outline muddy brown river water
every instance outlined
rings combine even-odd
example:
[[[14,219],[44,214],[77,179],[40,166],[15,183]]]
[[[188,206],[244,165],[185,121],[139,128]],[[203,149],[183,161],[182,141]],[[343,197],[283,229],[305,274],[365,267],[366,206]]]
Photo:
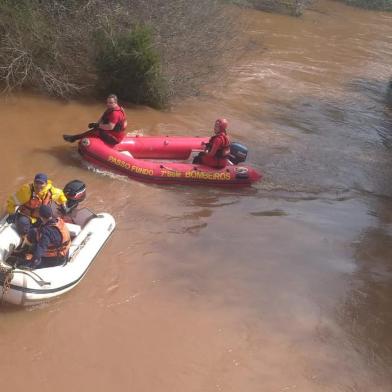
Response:
[[[249,162],[265,173],[265,180],[249,189],[235,190],[176,186],[164,187],[144,184],[95,172],[83,165],[74,147],[63,142],[60,134],[80,131],[103,111],[103,103],[63,103],[32,96],[18,96],[1,102],[0,113],[2,135],[1,198],[4,203],[9,194],[39,171],[47,171],[58,187],[75,178],[85,181],[89,189],[86,204],[97,212],[106,211],[114,214],[118,227],[77,289],[52,302],[24,309],[0,305],[0,348],[1,390],[40,392],[85,391],[190,392],[351,391],[392,391],[392,342],[392,108],[386,103],[387,85],[392,73],[392,14],[360,10],[327,0],[316,2],[300,19],[252,11],[244,11],[249,38],[255,49],[232,67],[223,84],[210,87],[203,96],[175,105],[169,113],[143,108],[127,107],[129,129],[143,129],[145,134],[209,134],[214,120],[222,115],[229,119],[232,138],[250,147]]]

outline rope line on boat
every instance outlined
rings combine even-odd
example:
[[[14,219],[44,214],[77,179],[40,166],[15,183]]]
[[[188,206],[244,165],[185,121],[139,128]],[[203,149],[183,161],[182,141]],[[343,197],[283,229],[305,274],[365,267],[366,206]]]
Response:
[[[75,250],[72,255],[69,259],[68,262],[72,262],[72,261],[74,258],[80,251],[85,245],[91,237],[92,233],[93,232],[89,232],[80,244],[78,244]]]
[[[17,273],[26,275],[30,277],[32,279],[40,286],[46,286],[51,285],[51,282],[46,281],[41,278],[35,271],[31,270],[25,270],[19,267],[19,269],[18,270],[14,270],[14,274],[18,274]]]

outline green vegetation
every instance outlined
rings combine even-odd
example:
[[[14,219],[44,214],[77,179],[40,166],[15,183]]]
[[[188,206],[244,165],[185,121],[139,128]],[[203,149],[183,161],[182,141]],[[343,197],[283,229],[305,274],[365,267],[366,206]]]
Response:
[[[160,62],[160,58],[153,46],[152,34],[152,30],[145,26],[136,26],[132,31],[125,33],[119,33],[114,36],[110,36],[105,31],[97,35],[96,44],[97,45],[96,60],[98,78],[101,82],[101,86],[102,92],[106,95],[114,90],[123,100],[132,101],[138,104],[148,104],[156,107],[160,107],[164,106],[167,96],[167,92],[166,85],[162,76]]]
[[[243,49],[238,43],[239,32],[238,13],[220,0],[119,0],[115,2],[82,0],[0,0],[0,91],[5,93],[24,88],[41,91],[47,94],[66,98],[84,95],[91,96],[109,92],[118,94],[122,100],[159,107],[166,105],[169,99],[197,93],[201,85],[213,79]]]

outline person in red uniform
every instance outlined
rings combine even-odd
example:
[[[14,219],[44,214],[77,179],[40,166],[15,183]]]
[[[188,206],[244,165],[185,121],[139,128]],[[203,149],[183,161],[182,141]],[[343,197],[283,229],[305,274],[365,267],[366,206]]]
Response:
[[[198,163],[215,168],[222,168],[226,167],[228,163],[228,159],[227,157],[230,151],[230,141],[227,135],[228,123],[227,119],[221,118],[223,119],[217,119],[214,126],[214,134],[206,145],[206,150],[198,155],[195,159],[193,163]]]
[[[112,94],[107,97],[106,102],[107,108],[97,123],[92,123],[88,124],[89,128],[92,128],[97,130],[100,138],[107,143],[111,145],[114,145],[121,142],[125,135],[125,130],[127,126],[127,122],[125,113],[123,108],[118,105],[118,99],[116,95]]]

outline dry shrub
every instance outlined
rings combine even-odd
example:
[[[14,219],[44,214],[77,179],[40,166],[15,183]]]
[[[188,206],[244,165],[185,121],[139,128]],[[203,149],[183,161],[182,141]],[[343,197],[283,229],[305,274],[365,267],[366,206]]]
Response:
[[[197,93],[201,85],[214,79],[218,72],[232,63],[243,51],[238,11],[217,0],[122,0],[121,5],[121,15],[115,15],[123,29],[130,29],[134,23],[141,23],[150,27],[154,32],[154,46],[160,55],[162,71],[169,89],[169,96],[183,96]]]
[[[196,93],[201,85],[212,78],[217,71],[228,65],[242,47],[237,42],[240,36],[238,24],[231,8],[217,0],[121,0],[114,3],[101,0],[0,0],[0,80],[4,93],[19,88],[28,88],[41,90],[51,95],[66,97],[78,95],[90,95],[97,91],[100,82],[96,67],[98,54],[97,47],[93,43],[98,31],[106,31],[110,37],[131,32],[135,25],[146,24],[153,32],[153,45],[160,57],[162,73],[168,86],[169,96],[182,96]]]
[[[3,0],[0,4],[1,8],[0,21],[0,79],[3,83],[3,92],[9,92],[18,87],[32,88],[47,92],[51,95],[66,96],[79,92],[83,87],[74,76],[73,68],[78,56],[73,57],[67,48],[70,36],[74,35],[75,31],[70,29],[65,37],[63,28],[68,24],[61,25],[64,9],[59,2],[42,2],[38,0]],[[77,53],[77,47],[72,50]],[[50,10],[46,7],[50,5]]]

